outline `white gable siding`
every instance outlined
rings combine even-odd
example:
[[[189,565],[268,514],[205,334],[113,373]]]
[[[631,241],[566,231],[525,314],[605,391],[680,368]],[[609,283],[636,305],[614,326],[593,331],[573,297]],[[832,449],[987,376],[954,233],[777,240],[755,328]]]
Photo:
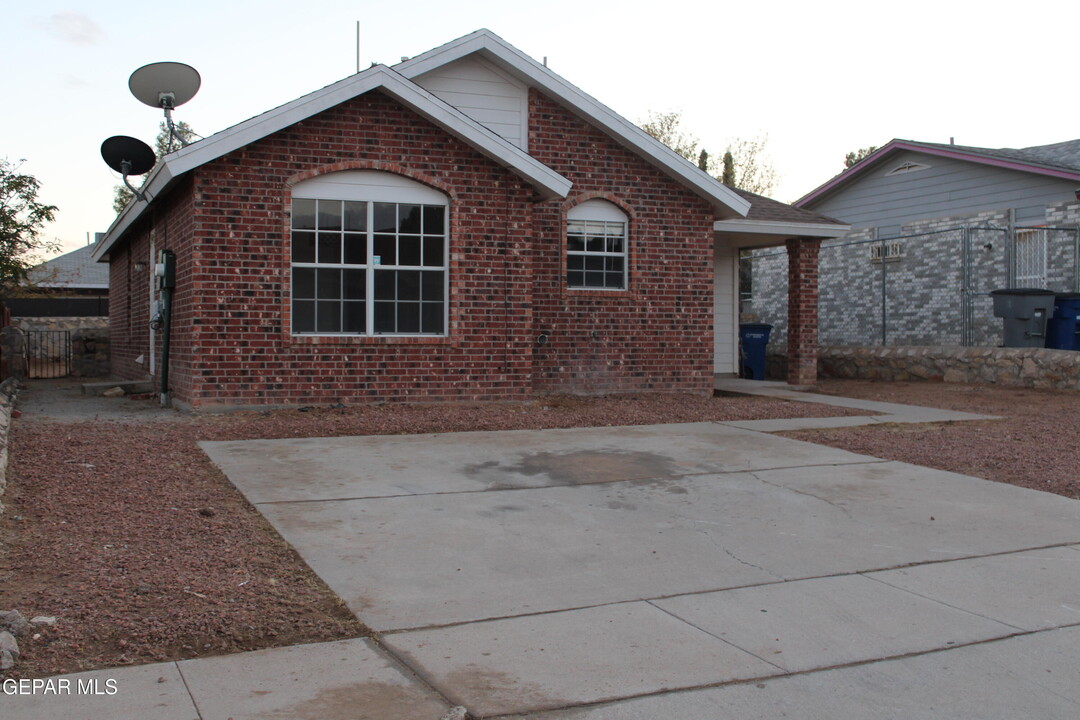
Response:
[[[440,67],[413,80],[422,87],[514,145],[527,151],[527,123],[528,107],[527,88],[482,59],[475,56],[469,56]]]

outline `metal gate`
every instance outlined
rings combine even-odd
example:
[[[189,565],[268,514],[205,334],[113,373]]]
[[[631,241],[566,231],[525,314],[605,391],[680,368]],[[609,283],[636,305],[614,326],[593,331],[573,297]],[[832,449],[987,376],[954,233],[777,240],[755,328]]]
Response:
[[[25,346],[27,373],[28,378],[35,379],[67,377],[71,372],[72,362],[70,332],[65,330],[31,330],[26,332],[26,342]]]

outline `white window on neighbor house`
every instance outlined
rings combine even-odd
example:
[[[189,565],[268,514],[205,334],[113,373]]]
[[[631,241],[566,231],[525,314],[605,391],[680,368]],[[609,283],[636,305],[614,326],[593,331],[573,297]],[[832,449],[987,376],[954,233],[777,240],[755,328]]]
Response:
[[[1016,287],[1043,288],[1047,285],[1048,267],[1048,243],[1047,232],[1043,229],[1035,228],[1033,229],[1019,229],[1015,231],[1014,264]]]
[[[373,171],[344,171],[302,182],[293,188],[291,227],[291,284],[292,334],[297,335],[445,335],[447,330],[449,208],[444,194],[404,177]]]
[[[573,207],[567,214],[567,286],[574,289],[627,290],[628,256],[628,237],[629,217],[613,203],[597,199],[587,201]]]
[[[869,245],[870,253],[870,260],[875,263],[886,262],[896,262],[903,258],[903,242],[897,242],[873,243]]]

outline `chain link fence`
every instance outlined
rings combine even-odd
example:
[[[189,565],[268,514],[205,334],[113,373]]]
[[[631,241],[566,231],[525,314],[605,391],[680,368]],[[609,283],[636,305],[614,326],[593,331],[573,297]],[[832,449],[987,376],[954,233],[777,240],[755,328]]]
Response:
[[[993,316],[991,290],[1015,287],[1037,287],[1059,292],[1080,292],[1080,227],[1001,227],[985,224],[954,227],[890,237],[875,237],[873,228],[852,234],[845,239],[823,243],[819,260],[819,343],[824,346],[925,345],[1000,346],[1003,320]],[[743,252],[740,276],[741,311],[745,319],[773,324],[773,348],[786,344],[787,308],[787,255],[783,249]]]

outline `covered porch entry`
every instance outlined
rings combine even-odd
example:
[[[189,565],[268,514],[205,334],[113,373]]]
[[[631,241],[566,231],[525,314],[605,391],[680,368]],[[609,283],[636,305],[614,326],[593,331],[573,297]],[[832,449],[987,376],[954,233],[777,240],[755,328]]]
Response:
[[[787,382],[796,385],[814,385],[817,377],[818,254],[822,240],[844,236],[851,227],[833,219],[745,191],[737,190],[740,195],[752,203],[746,218],[719,220],[714,223],[714,375],[737,376],[739,372],[739,255],[742,250],[784,246],[788,255],[788,307]]]

